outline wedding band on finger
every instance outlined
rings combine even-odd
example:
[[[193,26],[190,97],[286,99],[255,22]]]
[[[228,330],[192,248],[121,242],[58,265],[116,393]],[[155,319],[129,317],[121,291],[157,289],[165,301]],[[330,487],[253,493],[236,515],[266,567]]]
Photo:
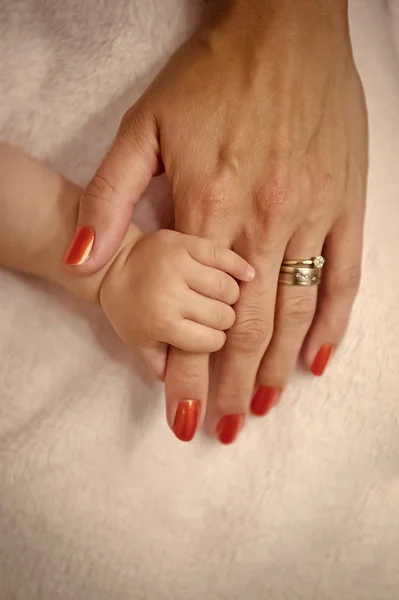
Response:
[[[298,285],[307,286],[318,285],[321,281],[321,277],[320,270],[311,268],[281,267],[279,277],[279,282],[291,285]]]
[[[320,256],[313,257],[309,259],[291,260],[283,260],[282,266],[294,266],[299,267],[304,266],[318,269],[322,269],[325,263],[324,257],[319,255]]]
[[[301,260],[287,260],[282,262],[279,275],[279,283],[291,285],[311,286],[320,284],[322,277],[322,268],[325,262],[323,256],[318,256],[313,258]]]

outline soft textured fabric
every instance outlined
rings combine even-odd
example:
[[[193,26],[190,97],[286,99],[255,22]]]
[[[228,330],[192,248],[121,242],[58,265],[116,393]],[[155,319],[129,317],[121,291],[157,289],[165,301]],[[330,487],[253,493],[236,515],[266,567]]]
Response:
[[[351,19],[356,57],[366,88],[370,114],[371,162],[363,283],[347,338],[324,378],[317,380],[306,374],[295,375],[279,406],[265,419],[251,420],[233,447],[223,447],[200,434],[192,444],[178,443],[165,424],[162,388],[146,380],[102,316],[45,283],[0,270],[0,599],[8,600],[397,600],[399,594],[399,279],[396,272],[399,247],[399,65],[393,37],[399,22],[398,8],[379,0],[352,0]],[[0,0],[0,137],[19,145],[84,185],[109,145],[123,112],[133,103],[175,47],[197,23],[201,3],[190,0]],[[162,178],[152,185],[140,210],[145,223],[152,227],[169,193]]]

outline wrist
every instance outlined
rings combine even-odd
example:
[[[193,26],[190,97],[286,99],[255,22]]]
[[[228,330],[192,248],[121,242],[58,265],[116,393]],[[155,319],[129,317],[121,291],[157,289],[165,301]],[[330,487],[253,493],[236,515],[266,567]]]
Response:
[[[232,68],[233,74],[226,76],[237,79],[242,73],[244,85],[256,86],[263,90],[267,65],[280,64],[279,72],[281,77],[288,73],[293,64],[302,65],[306,61],[308,70],[319,70],[321,76],[335,66],[347,65],[348,60],[353,61],[346,0],[210,0],[205,9],[201,26],[195,35],[203,48],[207,48],[210,54],[215,57],[220,56],[224,70]]]
[[[204,28],[211,30],[219,29],[233,31],[238,39],[243,38],[247,44],[269,36],[270,31],[282,31],[291,34],[298,30],[304,32],[332,31],[345,34],[349,34],[348,13],[348,0],[207,0],[202,21]]]
[[[348,9],[348,0],[205,0],[206,6],[225,14],[233,12],[237,10],[254,11],[261,15],[269,11],[284,13],[288,11],[309,10],[314,13],[325,14],[329,12],[337,12],[346,13]]]
[[[144,235],[142,231],[137,228],[134,224],[131,224],[121,245],[116,253],[107,265],[99,286],[98,293],[98,302],[107,315],[106,305],[109,292],[113,297],[115,293],[119,293],[117,289],[123,281],[127,262],[132,250],[137,243]]]

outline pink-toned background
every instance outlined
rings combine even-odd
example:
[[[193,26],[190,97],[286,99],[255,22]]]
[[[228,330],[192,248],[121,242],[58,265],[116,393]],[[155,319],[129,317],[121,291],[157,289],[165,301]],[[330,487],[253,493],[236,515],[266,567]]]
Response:
[[[265,420],[251,421],[234,447],[225,448],[200,435],[190,446],[177,442],[165,425],[162,389],[140,377],[132,357],[101,316],[45,283],[0,271],[0,600],[396,600],[399,596],[399,280],[397,271],[399,242],[399,4],[373,0],[351,0],[351,19],[356,57],[365,84],[370,113],[371,163],[363,284],[347,339],[324,379],[316,381],[301,373],[295,376],[280,406]],[[0,136],[49,162],[76,181],[85,184],[109,144],[124,110],[137,98],[171,52],[196,24],[202,3],[189,0],[0,0]],[[140,208],[140,220],[150,227],[155,225],[169,195],[163,179],[154,182]]]

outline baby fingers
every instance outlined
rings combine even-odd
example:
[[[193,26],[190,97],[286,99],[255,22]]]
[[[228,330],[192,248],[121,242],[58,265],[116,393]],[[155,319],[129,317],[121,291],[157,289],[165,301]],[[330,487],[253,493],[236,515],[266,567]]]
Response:
[[[192,236],[189,242],[188,250],[193,259],[206,266],[221,270],[238,280],[249,282],[255,277],[255,269],[245,260],[240,256],[228,248],[217,244],[208,240]]]
[[[187,275],[186,280],[187,285],[193,290],[204,296],[218,300],[229,305],[233,305],[238,301],[240,292],[238,283],[232,277],[220,270],[212,268],[196,262],[193,267]]]
[[[225,303],[205,297],[197,293],[190,290],[187,300],[184,307],[183,314],[184,318],[193,321],[210,328],[221,331],[225,331],[231,328],[235,321],[236,316],[233,308]]]

